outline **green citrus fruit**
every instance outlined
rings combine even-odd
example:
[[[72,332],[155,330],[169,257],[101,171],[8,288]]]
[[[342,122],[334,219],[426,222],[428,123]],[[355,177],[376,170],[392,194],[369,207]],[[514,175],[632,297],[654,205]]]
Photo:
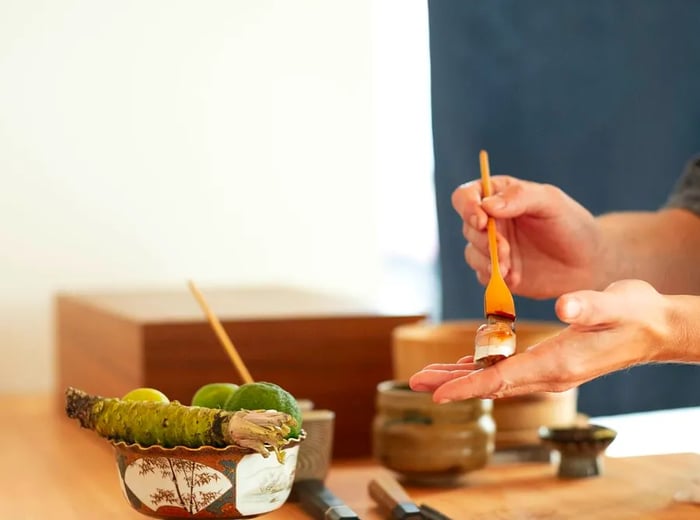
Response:
[[[302,418],[300,409],[296,400],[291,394],[276,384],[265,382],[254,382],[241,385],[225,404],[224,409],[229,411],[244,410],[275,410],[289,414],[294,418],[297,424],[291,431],[288,437],[298,437],[301,430]]]
[[[133,389],[123,396],[122,400],[133,401],[151,401],[168,403],[170,402],[167,396],[162,392],[153,388],[142,387],[140,388]]]
[[[234,392],[239,388],[238,385],[231,383],[210,383],[202,386],[197,390],[193,396],[191,403],[192,406],[198,406],[210,408],[217,408],[221,409]]]

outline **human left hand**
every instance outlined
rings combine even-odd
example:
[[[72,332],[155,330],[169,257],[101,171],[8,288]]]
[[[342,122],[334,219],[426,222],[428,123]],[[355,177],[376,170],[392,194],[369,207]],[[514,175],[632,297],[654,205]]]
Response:
[[[673,327],[673,298],[660,294],[648,283],[638,280],[624,280],[612,284],[603,291],[578,291],[560,296],[555,306],[558,317],[570,325],[562,332],[487,368],[479,368],[473,361],[473,356],[467,356],[452,364],[432,364],[412,376],[408,382],[414,391],[432,391],[434,402],[445,402],[475,397],[488,398],[508,397],[534,392],[557,392],[566,390],[608,373],[638,364],[673,359],[678,341],[675,337],[680,329]]]

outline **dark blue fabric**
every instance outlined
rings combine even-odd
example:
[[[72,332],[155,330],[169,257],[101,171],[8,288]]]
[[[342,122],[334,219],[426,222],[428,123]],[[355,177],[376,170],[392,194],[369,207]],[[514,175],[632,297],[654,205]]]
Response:
[[[688,158],[700,151],[700,2],[688,0],[493,0],[485,1],[437,0],[429,2],[435,179],[440,241],[441,319],[481,318],[484,291],[464,261],[461,222],[450,206],[450,193],[461,183],[479,176],[478,150],[489,150],[492,174],[506,173],[526,179],[556,184],[595,213],[628,209],[653,210],[664,204]],[[595,415],[700,404],[700,366],[656,366],[636,368],[593,381],[581,387],[580,404],[582,411]],[[555,319],[552,302],[516,298],[518,317],[524,319]]]

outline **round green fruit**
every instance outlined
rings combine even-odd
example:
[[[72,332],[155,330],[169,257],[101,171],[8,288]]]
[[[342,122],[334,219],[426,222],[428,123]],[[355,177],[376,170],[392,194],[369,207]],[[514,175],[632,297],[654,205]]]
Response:
[[[122,397],[122,400],[131,401],[150,401],[168,403],[170,402],[169,398],[162,392],[154,388],[143,387],[137,388],[130,391]]]
[[[217,408],[222,409],[228,400],[237,390],[239,386],[232,383],[210,383],[202,386],[196,391],[192,398],[191,405],[210,408]]]
[[[265,382],[254,382],[241,385],[225,404],[224,409],[229,411],[246,410],[274,410],[286,413],[292,416],[296,420],[296,425],[291,431],[287,438],[295,438],[299,436],[301,430],[302,420],[302,415],[296,399],[288,392],[276,384]]]

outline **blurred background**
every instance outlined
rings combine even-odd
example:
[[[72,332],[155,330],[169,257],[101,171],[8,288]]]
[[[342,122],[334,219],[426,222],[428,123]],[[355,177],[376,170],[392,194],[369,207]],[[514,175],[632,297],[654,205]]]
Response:
[[[259,0],[195,2],[182,1],[3,0],[0,7],[0,391],[49,390],[53,380],[52,295],[59,290],[105,290],[138,287],[183,287],[189,277],[203,286],[283,284],[322,290],[398,308],[430,307],[435,300],[433,266],[437,248],[432,173],[430,122],[427,4],[413,0],[294,1]]]
[[[464,262],[461,223],[450,207],[449,195],[458,184],[478,176],[478,149],[489,149],[493,171],[559,185],[596,213],[620,209],[655,209],[662,205],[688,157],[700,150],[700,37],[696,27],[700,4],[691,0],[555,0],[482,2],[399,0],[247,0],[198,3],[181,1],[3,0],[0,11],[0,391],[46,390],[53,384],[51,299],[55,291],[133,287],[181,287],[189,277],[204,285],[286,284],[322,290],[376,303],[395,312],[426,312],[436,320],[481,317],[483,291]],[[584,385],[580,395],[581,411],[594,415],[698,404],[698,367],[640,367]],[[551,302],[517,301],[519,318],[554,320]]]

